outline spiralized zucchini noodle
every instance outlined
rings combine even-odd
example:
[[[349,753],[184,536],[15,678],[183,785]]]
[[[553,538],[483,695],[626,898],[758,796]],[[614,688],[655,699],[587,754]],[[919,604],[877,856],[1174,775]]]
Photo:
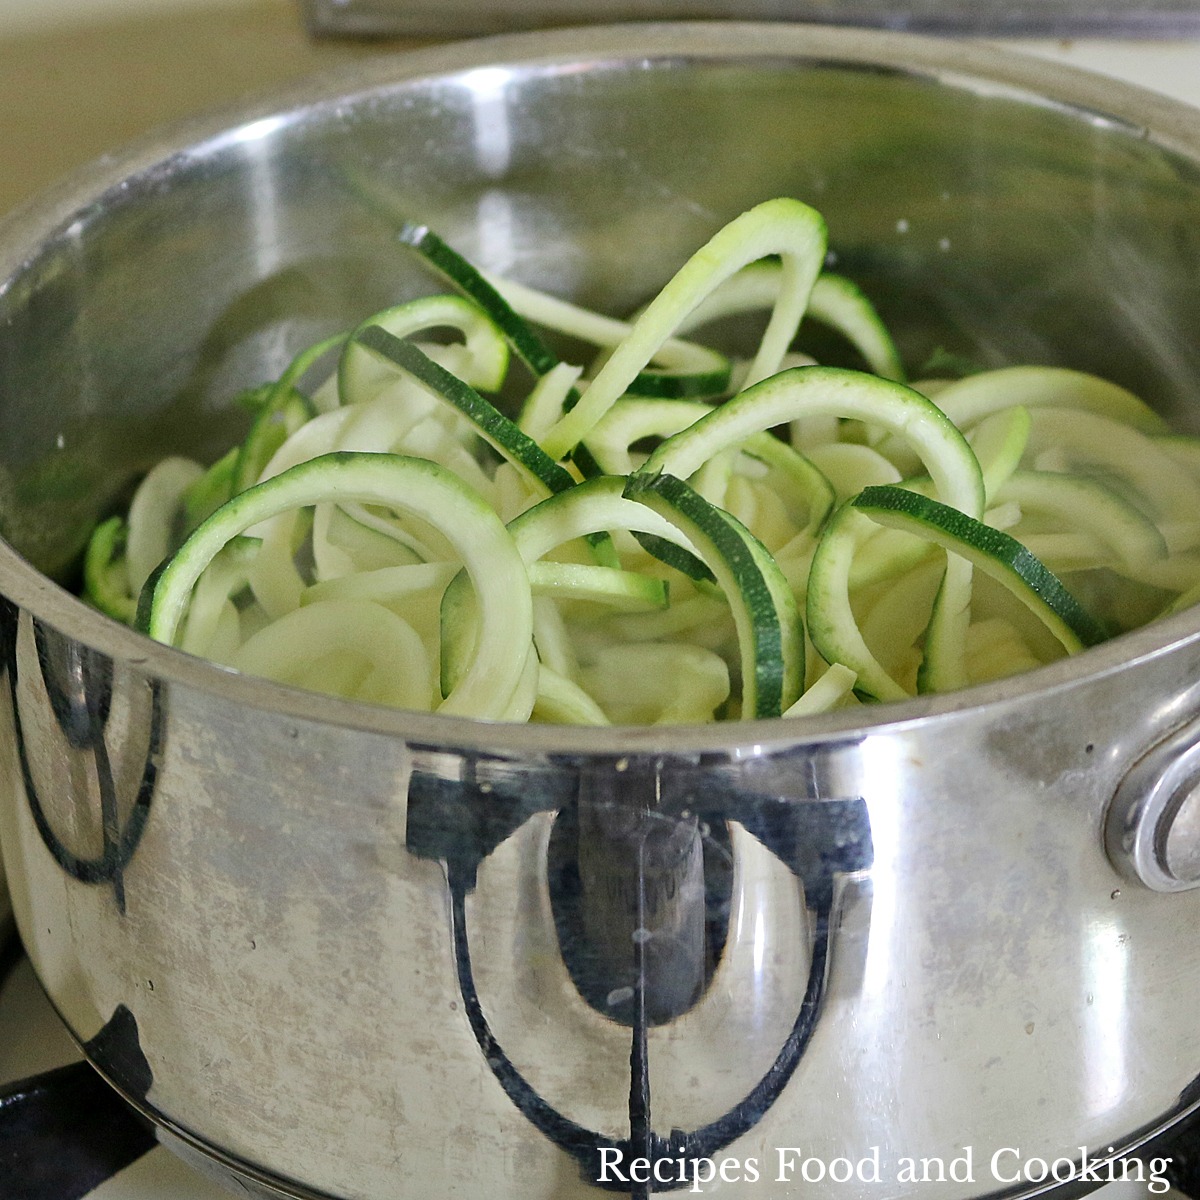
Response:
[[[1200,440],[1171,433],[1147,404],[1117,384],[1065,367],[1017,366],[910,382],[884,322],[858,286],[826,270],[826,223],[795,199],[773,199],[745,212],[716,233],[637,314],[622,321],[475,268],[425,226],[405,225],[399,238],[448,290],[402,303],[303,350],[280,376],[238,397],[251,416],[248,435],[211,466],[168,456],[144,475],[127,510],[98,524],[86,552],[84,598],[103,611],[187,652],[247,673],[357,701],[492,720],[608,725],[797,716],[974,685],[1046,664],[1200,599]],[[821,365],[794,349],[803,317],[835,330],[864,364],[861,370]],[[762,313],[762,339],[744,362],[708,346],[696,331]],[[589,346],[589,362],[563,361],[550,346]],[[308,394],[300,385],[326,368],[323,382]]]

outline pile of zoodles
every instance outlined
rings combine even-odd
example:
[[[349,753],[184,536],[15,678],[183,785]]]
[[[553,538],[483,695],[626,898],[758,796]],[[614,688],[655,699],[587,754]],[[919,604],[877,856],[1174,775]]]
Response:
[[[1118,385],[1067,368],[1015,367],[908,384],[891,338],[866,297],[848,280],[824,271],[827,235],[821,215],[799,201],[777,198],[747,211],[718,232],[631,321],[612,319],[474,268],[424,226],[406,226],[399,236],[453,290],[400,304],[303,351],[280,377],[240,397],[254,415],[248,436],[212,466],[170,456],[149,470],[126,511],[96,527],[85,560],[85,598],[106,612],[184,650],[250,674],[359,701],[487,719],[606,725],[790,716],[959,688],[1035,667],[1194,601],[1200,587],[1200,442],[1171,434],[1151,408]],[[751,360],[736,361],[691,336],[710,321],[761,311],[766,329]],[[825,368],[792,348],[804,316],[844,334],[870,369]],[[588,365],[561,361],[546,341],[563,335],[594,348]],[[307,396],[299,384],[327,360],[337,368]],[[514,421],[496,405],[517,386],[524,398]]]

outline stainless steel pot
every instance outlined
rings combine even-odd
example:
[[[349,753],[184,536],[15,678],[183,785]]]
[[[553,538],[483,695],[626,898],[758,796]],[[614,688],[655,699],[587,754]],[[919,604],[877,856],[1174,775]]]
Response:
[[[1200,117],[1149,93],[968,45],[775,24],[594,29],[451,47],[370,65],[161,138],[97,166],[6,224],[0,237],[0,394],[4,698],[1,839],[20,931],[48,993],[97,1066],[187,1154],[265,1194],[361,1198],[646,1195],[629,1160],[642,1154],[677,1191],[729,1163],[704,1190],[723,1196],[883,1196],[907,1192],[901,1158],[971,1159],[937,1190],[946,1197],[1040,1191],[1028,1160],[1118,1155],[1193,1106],[1200,1072],[1200,916],[1191,789],[1200,775],[1200,618],[1191,611],[1034,674],[956,695],[807,721],[608,731],[487,725],[352,706],[238,676],[152,643],[88,610],[67,590],[89,525],[155,457],[173,449],[213,455],[230,435],[229,395],[281,367],[298,346],[421,285],[390,233],[389,210],[426,219],[487,264],[617,310],[635,305],[716,225],[760,198],[794,193],[827,212],[839,265],[876,295],[913,363],[940,346],[984,360],[1068,362],[1132,385],[1185,425],[1197,423]],[[827,1168],[823,1181],[802,1180],[804,1157]]]

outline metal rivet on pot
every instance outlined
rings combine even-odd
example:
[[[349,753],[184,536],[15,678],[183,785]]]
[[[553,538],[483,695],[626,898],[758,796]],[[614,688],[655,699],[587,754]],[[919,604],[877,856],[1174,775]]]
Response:
[[[1114,866],[1124,876],[1162,893],[1200,887],[1200,721],[1194,721],[1153,748],[1129,770],[1116,791],[1107,813],[1105,832],[1106,849]]]

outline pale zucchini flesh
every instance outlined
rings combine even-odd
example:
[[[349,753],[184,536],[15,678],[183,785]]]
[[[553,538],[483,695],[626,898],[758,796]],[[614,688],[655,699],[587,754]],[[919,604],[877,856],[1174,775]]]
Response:
[[[1086,646],[1200,596],[1200,453],[1127,390],[1079,370],[1019,366],[906,387],[898,349],[869,299],[850,281],[825,272],[825,222],[808,206],[786,198],[766,202],[721,228],[637,314],[614,317],[477,269],[424,226],[405,226],[400,237],[458,290],[399,303],[298,352],[277,378],[243,392],[250,432],[208,467],[175,457],[153,467],[135,492],[131,513],[98,521],[82,565],[85,598],[115,619],[129,621],[142,577],[140,619],[155,637],[246,672],[356,700],[492,720],[548,720],[588,725],[810,715],[871,698],[888,701],[999,678]],[[792,346],[803,316],[830,324],[858,348],[869,372],[814,365]],[[746,360],[689,337],[709,319],[761,310],[767,329]],[[336,361],[336,371],[308,393],[308,377]],[[588,363],[557,350],[585,345]],[[1104,588],[1126,589],[1110,604]]]

